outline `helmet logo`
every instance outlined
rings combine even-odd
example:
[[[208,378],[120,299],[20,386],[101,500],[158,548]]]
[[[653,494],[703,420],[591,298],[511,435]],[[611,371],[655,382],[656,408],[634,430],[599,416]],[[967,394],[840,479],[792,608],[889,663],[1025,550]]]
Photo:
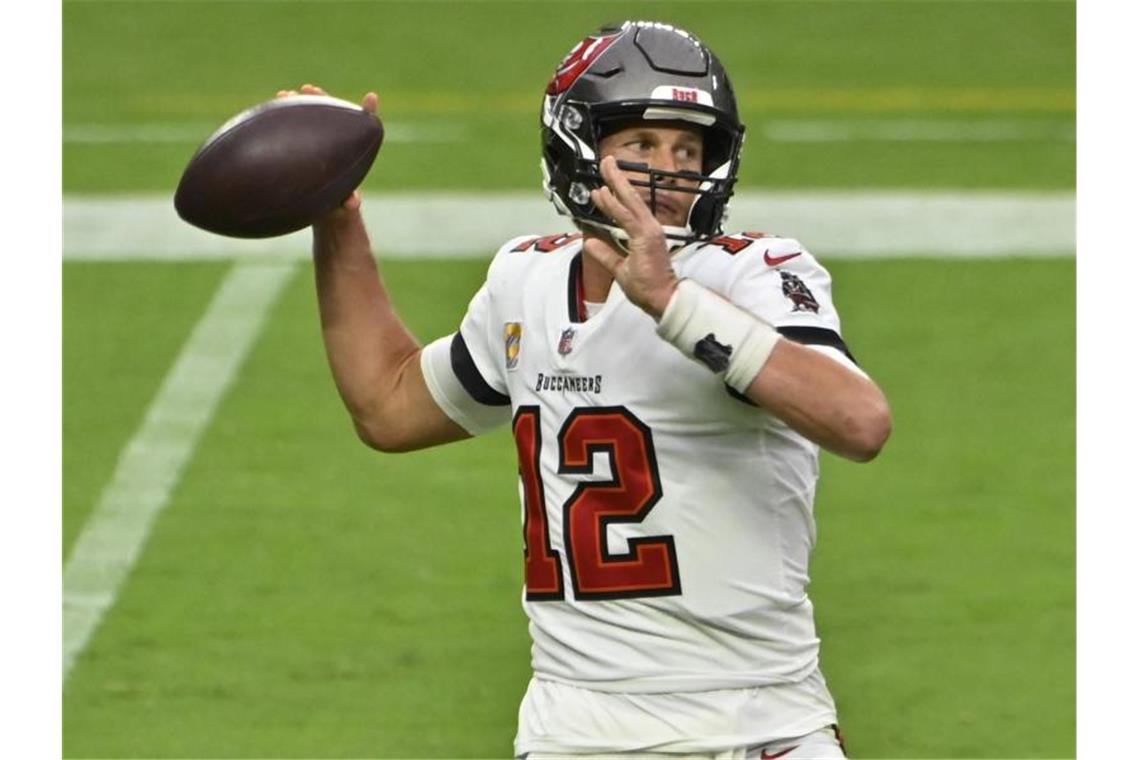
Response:
[[[712,95],[705,90],[698,88],[673,85],[658,85],[652,91],[649,97],[654,100],[660,100],[673,101],[679,103],[695,103],[712,107],[714,103]]]
[[[590,36],[575,46],[563,60],[548,85],[546,95],[557,95],[567,90],[614,41],[620,37],[621,33],[604,36]]]

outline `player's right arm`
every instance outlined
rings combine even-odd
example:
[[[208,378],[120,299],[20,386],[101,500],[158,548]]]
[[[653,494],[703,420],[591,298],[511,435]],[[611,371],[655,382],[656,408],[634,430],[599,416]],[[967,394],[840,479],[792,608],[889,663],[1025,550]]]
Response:
[[[460,330],[423,348],[397,315],[379,273],[361,213],[361,196],[357,190],[336,210],[313,223],[313,245],[316,280],[323,339],[335,382],[360,438],[371,447],[388,452],[409,451],[471,437],[510,421],[510,407],[503,378],[496,376],[492,357],[493,332],[488,285],[473,298]],[[377,94],[369,92],[363,99],[362,108],[375,114],[378,108]],[[320,87],[302,85],[300,93],[326,95]],[[279,91],[278,98],[293,95],[295,91]]]
[[[397,315],[381,279],[361,213],[361,196],[356,190],[342,206],[313,223],[313,250],[322,335],[335,383],[360,438],[371,447],[388,452],[408,451],[470,437],[468,433],[443,412],[429,392],[420,365],[421,346]],[[374,114],[378,111],[378,96],[370,91],[364,98],[361,107]],[[307,83],[298,89],[301,94],[326,95],[322,88]],[[281,89],[276,97],[291,97],[299,92]]]
[[[466,431],[443,412],[430,393],[421,368],[421,346],[396,313],[372,255],[369,237],[360,213],[360,197],[356,193],[342,208],[330,213],[313,225],[313,247],[322,336],[336,385],[360,438],[371,447],[388,452],[409,451],[470,437]]]

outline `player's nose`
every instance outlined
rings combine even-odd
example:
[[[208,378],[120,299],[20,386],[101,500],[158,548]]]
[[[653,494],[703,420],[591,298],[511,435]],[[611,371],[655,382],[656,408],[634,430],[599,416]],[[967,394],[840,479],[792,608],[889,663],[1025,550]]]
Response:
[[[653,152],[650,165],[652,169],[664,172],[677,172],[679,169],[679,165],[672,150],[667,148],[659,148]],[[670,184],[674,184],[678,181],[676,177],[664,177],[663,182]]]

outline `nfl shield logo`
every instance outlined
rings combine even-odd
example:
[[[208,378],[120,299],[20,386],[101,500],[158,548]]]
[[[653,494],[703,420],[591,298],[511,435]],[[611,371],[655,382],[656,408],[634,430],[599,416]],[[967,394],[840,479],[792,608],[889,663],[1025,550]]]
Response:
[[[568,327],[563,330],[561,334],[557,350],[560,355],[565,356],[572,350],[572,345],[575,334],[574,328]]]

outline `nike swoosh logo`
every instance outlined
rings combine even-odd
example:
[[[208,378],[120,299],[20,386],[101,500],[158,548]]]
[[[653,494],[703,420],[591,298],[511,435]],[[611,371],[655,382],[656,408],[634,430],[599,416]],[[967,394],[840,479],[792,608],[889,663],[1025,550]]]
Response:
[[[769,753],[767,749],[763,749],[760,756],[761,760],[771,760],[782,757],[788,754],[798,748],[798,744],[775,753]]]
[[[764,256],[763,256],[765,263],[771,266],[775,266],[785,262],[802,254],[802,251],[796,252],[792,254],[782,256],[774,257],[770,255],[768,250],[765,250]],[[778,755],[768,756],[771,757],[778,757]]]

